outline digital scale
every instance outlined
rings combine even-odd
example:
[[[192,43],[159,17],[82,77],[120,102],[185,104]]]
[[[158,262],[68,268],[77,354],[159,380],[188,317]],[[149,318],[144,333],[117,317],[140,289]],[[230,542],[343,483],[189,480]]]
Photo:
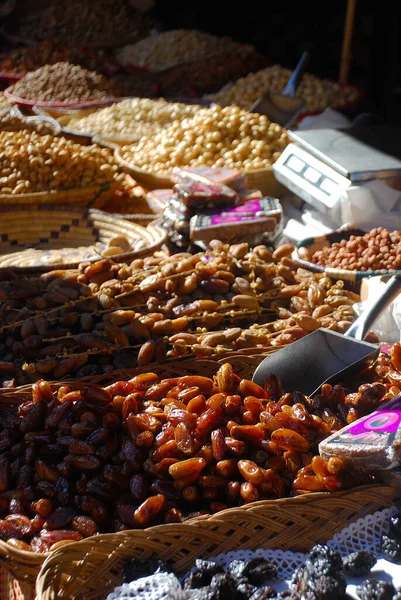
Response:
[[[297,196],[318,210],[330,215],[344,190],[351,186],[359,186],[371,180],[379,179],[393,188],[401,189],[401,125],[384,125],[380,124],[346,129],[327,129],[296,131],[287,131],[292,142],[285,149],[273,167],[275,178]]]

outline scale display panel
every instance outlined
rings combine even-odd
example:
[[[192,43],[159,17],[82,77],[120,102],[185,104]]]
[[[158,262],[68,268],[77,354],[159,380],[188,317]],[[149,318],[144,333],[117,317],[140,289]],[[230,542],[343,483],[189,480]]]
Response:
[[[298,196],[321,211],[328,212],[335,206],[344,190],[351,185],[360,185],[372,179],[381,179],[388,182],[401,181],[401,126],[388,126],[377,125],[364,128],[339,130],[326,129],[302,131],[298,132],[289,131],[289,136],[292,141],[283,152],[273,167],[276,179]]]

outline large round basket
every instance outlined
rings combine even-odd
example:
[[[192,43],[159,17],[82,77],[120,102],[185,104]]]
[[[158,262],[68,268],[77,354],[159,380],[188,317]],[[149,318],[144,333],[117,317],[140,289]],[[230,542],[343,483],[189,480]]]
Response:
[[[117,162],[124,171],[132,176],[139,183],[149,189],[165,189],[173,187],[174,183],[168,175],[162,176],[140,168],[124,159],[121,154],[119,149],[116,149],[114,154]]]
[[[256,502],[236,509],[228,509],[206,519],[200,518],[184,523],[157,526],[144,530],[126,531],[115,534],[105,534],[69,544],[52,553],[43,564],[38,577],[36,589],[38,600],[104,600],[108,593],[123,582],[122,568],[126,559],[134,557],[141,559],[155,557],[172,562],[172,566],[179,576],[190,570],[197,558],[207,558],[231,551],[266,548],[308,552],[314,544],[323,543],[349,524],[377,510],[391,506],[396,496],[395,490],[386,486],[372,485],[338,493],[313,493],[298,497]]]
[[[167,231],[157,222],[152,222],[145,227],[102,211],[94,209],[83,210],[75,207],[52,205],[27,205],[18,207],[0,207],[0,268],[12,269],[22,273],[33,273],[49,271],[55,268],[75,268],[83,260],[91,262],[99,260],[102,251],[113,237],[123,235],[132,249],[115,255],[122,262],[150,254],[162,246],[167,237]]]
[[[345,228],[322,236],[307,238],[297,242],[292,258],[300,267],[316,273],[324,273],[331,278],[343,280],[348,288],[359,292],[363,278],[378,276],[389,276],[401,274],[401,270],[375,271],[354,271],[350,270],[318,265],[303,258],[306,249],[310,255],[317,251],[334,243],[344,240],[348,240],[352,235],[359,236],[366,232],[356,228]]]

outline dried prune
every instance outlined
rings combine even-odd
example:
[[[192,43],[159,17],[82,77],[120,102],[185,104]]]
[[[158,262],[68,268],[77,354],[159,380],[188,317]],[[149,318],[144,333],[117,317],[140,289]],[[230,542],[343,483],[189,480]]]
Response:
[[[360,600],[392,600],[393,596],[396,592],[395,588],[392,583],[374,578],[367,579],[356,588],[356,592]]]
[[[386,559],[392,562],[397,563],[401,561],[401,542],[395,538],[391,537],[388,535],[382,535],[381,540],[381,550]]]
[[[250,583],[257,586],[276,578],[278,573],[277,566],[271,561],[265,558],[261,557],[256,557],[246,561],[243,572],[244,577],[246,577]]]
[[[362,551],[355,552],[343,557],[343,571],[348,574],[354,577],[368,575],[372,567],[376,564],[377,560],[376,555],[372,552],[366,551],[360,550]]]

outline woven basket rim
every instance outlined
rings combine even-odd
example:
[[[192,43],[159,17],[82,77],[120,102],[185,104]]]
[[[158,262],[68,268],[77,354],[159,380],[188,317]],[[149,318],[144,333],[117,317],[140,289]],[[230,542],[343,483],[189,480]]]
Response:
[[[146,227],[123,218],[114,216],[110,213],[97,209],[81,209],[77,207],[64,206],[60,205],[53,206],[43,205],[8,206],[0,207],[0,213],[14,213],[17,217],[25,214],[35,212],[35,225],[43,214],[46,220],[46,213],[52,217],[57,213],[65,215],[79,215],[81,219],[89,219],[98,233],[108,226],[116,227],[116,233],[129,231],[132,237],[140,237],[147,243],[144,248],[110,256],[110,260],[117,259],[123,262],[132,260],[152,253],[164,244],[168,234],[166,229],[162,226],[160,218],[153,219]],[[54,264],[27,266],[9,265],[0,268],[9,270],[32,273],[49,271],[55,269],[63,269],[76,268],[82,260]],[[15,246],[15,253],[20,252],[26,248],[26,244],[19,249]],[[88,262],[94,262],[101,257],[95,257]],[[0,256],[6,256],[10,253],[2,253],[0,248]],[[68,239],[65,244],[68,248]],[[25,223],[30,222],[25,219]]]
[[[82,586],[89,580],[96,576],[96,568],[102,558],[102,575],[111,576],[107,585],[102,578],[102,584],[110,586],[119,576],[116,570],[117,564],[124,560],[132,547],[132,556],[138,546],[142,554],[157,556],[168,551],[172,556],[174,562],[181,563],[182,570],[177,563],[177,573],[182,574],[188,570],[187,560],[183,555],[184,546],[193,561],[194,550],[199,556],[194,547],[195,539],[197,549],[201,546],[201,556],[211,553],[207,546],[212,546],[212,554],[216,554],[212,541],[216,535],[218,539],[217,545],[220,552],[224,551],[223,538],[227,542],[225,551],[239,550],[241,541],[234,536],[234,544],[230,534],[238,532],[240,539],[246,533],[247,525],[251,527],[260,519],[274,519],[274,515],[282,509],[287,519],[289,510],[295,515],[299,509],[303,523],[302,528],[313,529],[313,514],[319,517],[318,521],[325,519],[330,524],[337,502],[355,503],[357,514],[364,513],[363,497],[369,496],[369,504],[375,506],[389,506],[396,495],[396,491],[388,486],[374,484],[359,487],[341,492],[314,492],[300,496],[275,500],[260,501],[234,509],[228,509],[207,518],[196,518],[186,522],[155,526],[144,530],[130,530],[109,534],[103,534],[77,542],[73,542],[45,556],[36,583],[36,591],[40,599],[45,600],[57,597],[50,591],[54,581],[61,591],[64,582],[68,582],[68,599],[72,591],[71,583],[75,585],[75,593],[80,592],[79,598],[84,598]],[[267,530],[265,525],[246,544],[245,548],[274,547],[275,538],[271,543],[269,536],[274,528]],[[340,518],[332,527],[333,533],[355,521],[349,517],[342,522]],[[100,551],[92,570],[88,558],[95,546]],[[82,560],[87,560],[84,573],[79,568]],[[164,546],[159,541],[164,537],[169,543]],[[177,545],[178,556],[175,560],[174,545]],[[331,510],[323,510],[327,500]],[[205,540],[203,548],[201,540]],[[20,557],[27,559],[26,555]]]
[[[11,90],[12,86],[8,86],[3,92],[5,97],[10,101],[18,105],[32,108],[35,106],[52,109],[61,108],[82,108],[96,106],[100,105],[101,100],[68,102],[54,101],[39,101],[22,98],[14,94]],[[125,97],[115,97],[111,96],[103,100],[105,102],[115,103],[121,101]]]
[[[123,167],[127,168],[131,172],[139,176],[145,177],[150,179],[154,181],[155,183],[160,184],[164,187],[173,187],[173,182],[171,178],[168,174],[162,176],[147,170],[143,169],[128,161],[121,156],[120,150],[116,148],[114,154],[117,161]]]
[[[260,500],[237,507],[228,508],[217,513],[209,515],[202,515],[181,523],[165,523],[142,529],[133,529],[115,533],[105,533],[89,537],[77,542],[72,542],[70,547],[75,547],[89,540],[96,539],[96,541],[103,539],[118,539],[128,535],[134,536],[139,531],[146,533],[150,533],[154,532],[162,534],[164,531],[173,529],[177,527],[182,529],[182,525],[201,529],[211,523],[225,521],[229,522],[233,514],[238,512],[240,514],[249,511],[263,511],[264,507],[284,506],[290,503],[290,506],[301,504],[314,504],[315,502],[328,497],[345,497],[361,492],[391,490],[391,486],[375,483],[356,487],[338,492],[311,492],[297,496],[268,500]],[[0,560],[4,556],[13,556],[25,559],[34,560],[34,562],[39,564],[43,562],[43,559],[63,552],[62,548],[54,551],[43,553],[36,553],[32,551],[22,550],[9,545],[0,539]]]
[[[325,273],[330,277],[344,280],[352,282],[357,282],[367,277],[401,275],[401,270],[359,271],[354,271],[346,269],[340,269],[332,267],[318,265],[309,261],[300,258],[298,251],[301,247],[309,247],[316,243],[322,243],[327,242],[329,244],[343,239],[347,239],[352,235],[363,235],[365,232],[355,227],[348,227],[343,229],[339,229],[325,235],[314,237],[305,238],[297,242],[296,246],[291,258],[302,268],[318,273]]]
[[[104,191],[114,188],[116,183],[118,187],[118,182],[99,184],[84,187],[76,188],[59,189],[55,190],[38,192],[34,192],[23,194],[0,194],[0,202],[3,200],[24,200],[37,199],[39,202],[45,198],[54,198],[57,202],[57,195],[61,196],[64,195],[74,195],[78,193],[80,194],[91,195],[91,193],[99,190]]]

